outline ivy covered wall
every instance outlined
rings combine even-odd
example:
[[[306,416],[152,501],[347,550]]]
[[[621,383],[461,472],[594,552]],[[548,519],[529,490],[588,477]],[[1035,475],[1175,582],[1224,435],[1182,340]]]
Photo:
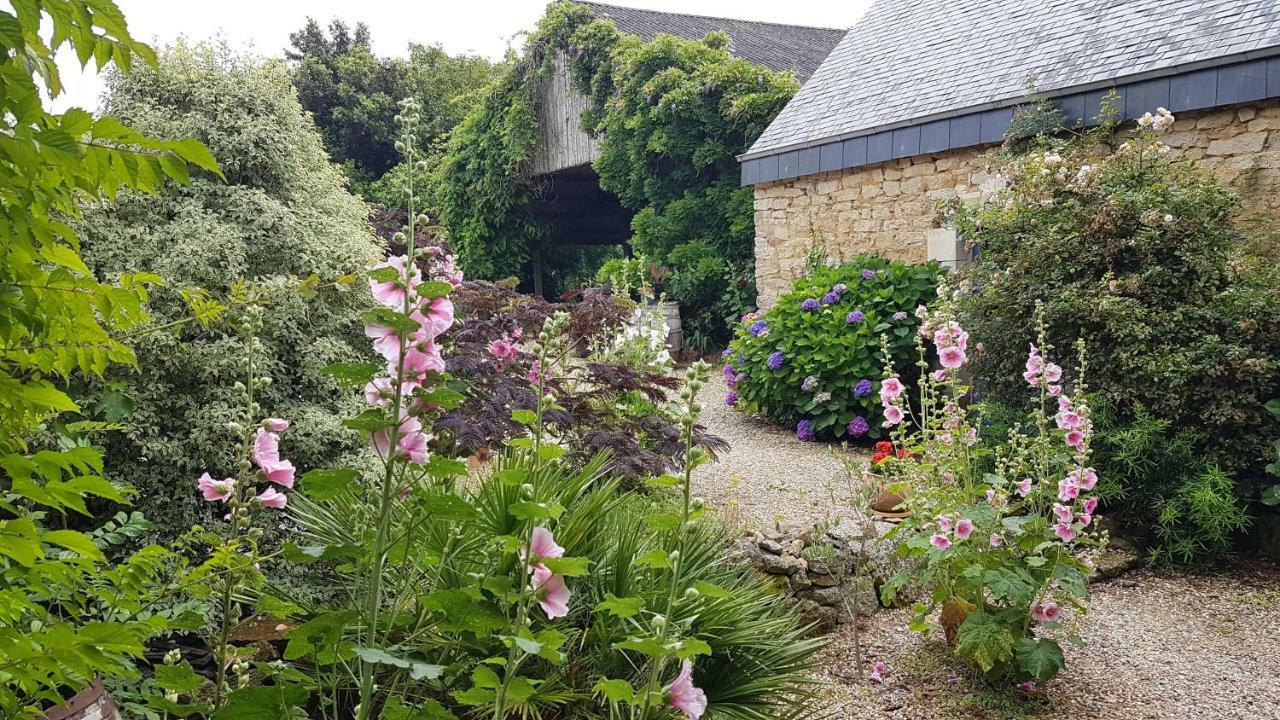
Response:
[[[728,35],[717,32],[695,41],[662,34],[650,42],[618,31],[610,21],[597,19],[584,6],[562,0],[552,3],[512,69],[495,86],[490,96],[455,129],[439,169],[443,220],[467,272],[475,278],[525,274],[532,250],[547,250],[547,233],[530,212],[529,201],[538,193],[538,179],[528,171],[538,135],[536,107],[538,76],[551,70],[551,58],[559,51],[569,58],[574,85],[591,100],[582,120],[583,129],[597,138],[601,152],[595,166],[602,187],[616,194],[624,206],[634,212],[631,245],[669,271],[663,282],[668,296],[684,305],[686,328],[710,338],[726,336],[725,318],[754,308],[752,191],[739,186],[736,156],[745,150],[800,87],[795,76],[730,56]]]

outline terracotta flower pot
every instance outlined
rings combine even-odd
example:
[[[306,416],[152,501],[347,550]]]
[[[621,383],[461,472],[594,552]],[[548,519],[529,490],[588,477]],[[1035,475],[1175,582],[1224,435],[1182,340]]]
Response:
[[[892,479],[881,475],[868,472],[867,477],[869,482],[881,490],[871,503],[870,508],[876,517],[892,521],[900,520],[910,516],[912,511],[902,507],[906,499],[905,489],[897,492],[888,489],[892,483]]]
[[[75,695],[60,705],[46,710],[44,716],[45,720],[123,720],[114,702],[106,690],[99,677],[91,687]]]

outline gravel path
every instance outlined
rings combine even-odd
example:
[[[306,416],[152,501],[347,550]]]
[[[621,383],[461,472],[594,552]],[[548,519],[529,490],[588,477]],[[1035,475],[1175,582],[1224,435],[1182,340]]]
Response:
[[[1143,570],[1093,585],[1089,612],[1079,629],[1086,647],[1066,646],[1067,666],[1061,676],[1033,693],[989,685],[951,657],[942,640],[908,632],[909,609],[883,610],[864,622],[859,633],[866,661],[861,674],[856,667],[852,625],[841,625],[831,637],[814,677],[819,683],[813,716],[850,720],[889,718],[905,720],[1085,718],[1092,720],[1280,720],[1280,567],[1242,563],[1206,574],[1158,574]],[[831,444],[801,443],[788,431],[732,411],[724,405],[725,386],[714,378],[700,393],[704,423],[732,445],[719,461],[702,466],[694,476],[695,491],[728,520],[746,530],[770,527],[780,520],[817,520],[851,512],[830,497],[843,495],[845,473],[839,457],[866,455]],[[889,669],[882,684],[870,683],[866,675],[875,661],[885,662]]]
[[[866,458],[867,452],[843,448],[835,443],[807,443],[797,440],[792,432],[734,411],[725,405],[726,385],[715,375],[700,391],[698,398],[704,408],[701,420],[709,429],[729,442],[731,449],[717,462],[705,464],[696,471],[693,480],[694,492],[719,511],[726,521],[745,530],[770,528],[779,520],[822,520],[834,515],[849,515],[849,510],[840,503],[832,503],[832,497],[847,497],[846,476],[840,457]]]

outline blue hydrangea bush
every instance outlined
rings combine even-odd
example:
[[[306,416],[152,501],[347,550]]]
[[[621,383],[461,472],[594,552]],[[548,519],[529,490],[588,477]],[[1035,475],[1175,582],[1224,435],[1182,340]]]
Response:
[[[878,438],[883,434],[882,413],[877,397],[883,366],[882,345],[887,342],[889,353],[899,371],[909,376],[915,371],[914,336],[919,324],[917,309],[936,297],[937,283],[944,270],[938,263],[914,264],[888,261],[866,253],[843,265],[821,268],[801,280],[768,311],[749,313],[742,318],[724,358],[723,377],[730,388],[725,401],[740,411],[760,414],[794,429],[801,440],[810,441],[820,438]]]

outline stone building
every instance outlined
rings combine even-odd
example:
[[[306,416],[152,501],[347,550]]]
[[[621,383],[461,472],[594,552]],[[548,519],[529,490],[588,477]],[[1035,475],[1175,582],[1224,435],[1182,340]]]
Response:
[[[598,244],[623,244],[630,238],[632,213],[621,206],[616,197],[601,188],[592,164],[599,156],[598,140],[581,129],[581,114],[588,109],[588,100],[573,87],[567,60],[559,54],[551,59],[552,71],[539,78],[536,108],[539,132],[529,172],[538,183],[539,195],[532,208],[537,221],[547,227],[553,243],[567,245]],[[662,33],[695,41],[720,30],[729,35],[731,54],[775,71],[790,71],[802,82],[809,78],[845,34],[844,30],[790,25],[645,10],[591,2],[581,2],[595,17],[611,21],[621,33],[635,35],[648,42]],[[535,269],[534,279],[541,280],[541,272]]]
[[[1174,112],[1178,121],[1162,140],[1237,189],[1248,207],[1280,215],[1280,4],[1272,0],[1015,0],[877,0],[745,155],[741,155],[743,185],[754,185],[757,280],[761,306],[771,305],[806,268],[811,249],[819,242],[828,257],[847,258],[868,250],[896,260],[961,262],[966,252],[936,211],[940,199],[977,199],[999,187],[988,170],[987,153],[1002,141],[1018,105],[1026,102],[1030,77],[1038,94],[1054,100],[1070,124],[1094,124],[1103,96],[1116,92],[1115,112],[1129,120],[1162,106]]]

